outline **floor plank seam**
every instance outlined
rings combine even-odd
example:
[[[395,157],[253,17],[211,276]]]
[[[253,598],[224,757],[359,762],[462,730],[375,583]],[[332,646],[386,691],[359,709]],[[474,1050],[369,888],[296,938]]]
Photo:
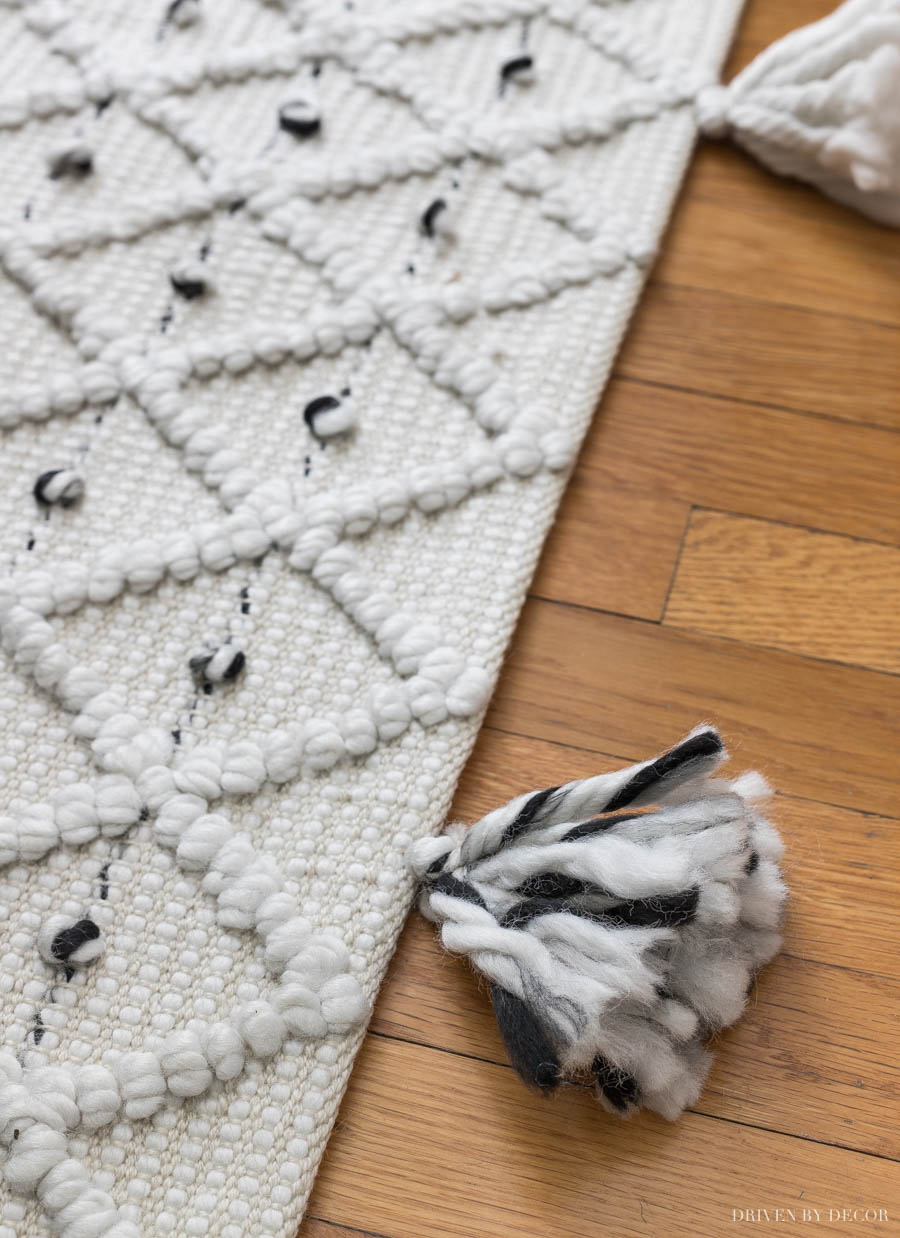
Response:
[[[865,1156],[874,1160],[900,1163],[900,1158],[856,1147],[836,1141],[784,1130],[762,1124],[712,1113],[689,1106],[684,1112],[712,1121],[721,1122],[751,1130],[757,1130],[788,1139],[795,1139],[807,1143],[832,1147],[857,1155]],[[367,1035],[383,1040],[414,1046],[433,1052],[481,1063],[511,1072],[514,1068],[508,1063],[418,1040],[413,1037],[378,1031],[369,1028]],[[579,1085],[567,1084],[574,1088]]]
[[[799,408],[772,402],[744,398],[705,388],[682,385],[644,377],[616,368],[610,378],[620,382],[659,390],[670,391],[717,400],[740,407],[750,407],[785,413],[794,416],[824,421],[839,425],[896,435],[900,433],[900,427],[890,426],[880,423],[839,417],[833,414],[806,408]]]
[[[693,520],[695,509],[693,503],[687,512],[682,533],[662,607],[659,623],[664,626],[670,600],[676,581]]]
[[[581,753],[585,753],[615,762],[631,763],[643,760],[644,756],[635,753],[617,754],[568,741],[529,734],[500,726],[495,723],[484,723],[482,730],[532,742],[543,743]],[[832,808],[879,821],[896,822],[900,829],[900,818],[895,818],[875,810],[868,810],[800,794],[796,792],[782,792],[776,788],[773,793],[777,799],[796,800],[813,805]]]
[[[713,641],[720,641],[746,649],[758,650],[773,654],[799,658],[812,663],[843,668],[848,670],[883,676],[889,679],[900,679],[900,671],[891,671],[860,663],[854,663],[834,658],[824,657],[762,642],[750,641],[720,633],[712,633],[702,629],[674,623],[667,623],[663,620],[660,626],[671,632],[684,634]],[[632,616],[618,616],[631,620]],[[600,612],[614,615],[616,612]]]
[[[360,1238],[392,1238],[390,1236],[378,1231],[374,1231],[366,1229],[361,1229],[346,1222],[334,1220],[326,1217],[318,1216],[308,1213],[306,1219],[335,1228],[341,1229],[354,1234],[360,1235]]]
[[[839,538],[861,544],[876,546],[883,549],[894,550],[900,549],[900,540],[896,543],[865,536],[798,522],[776,517],[762,516],[756,514],[736,511],[723,507],[719,507],[707,504],[698,503],[693,505],[694,511],[733,517],[737,519],[754,521],[809,533],[821,537]],[[900,486],[898,486],[898,501],[900,501]]]
[[[654,277],[648,281],[645,295],[651,294],[654,288],[674,289],[706,295],[732,298],[761,307],[772,307],[789,310],[813,316],[823,316],[841,321],[855,322],[863,326],[873,326],[888,330],[900,332],[900,326],[897,322],[885,320],[865,315],[851,314],[799,303],[785,302],[754,296],[745,292],[734,291],[730,288],[726,291],[702,285],[696,285],[677,280]],[[783,183],[775,179],[774,184]]]
[[[900,679],[900,673],[800,652],[771,645],[745,641],[734,637],[666,623],[665,618],[658,620],[632,615],[598,606],[529,593],[527,601],[535,601],[558,608],[605,616],[648,627],[663,629],[673,634],[683,634],[712,643],[721,642],[731,647],[739,647],[749,650],[759,650],[781,657],[800,660],[811,664],[833,666],[860,672],[866,675],[876,675],[891,679]],[[680,551],[673,577],[673,583],[681,553]],[[541,738],[537,736],[522,736],[526,738]]]

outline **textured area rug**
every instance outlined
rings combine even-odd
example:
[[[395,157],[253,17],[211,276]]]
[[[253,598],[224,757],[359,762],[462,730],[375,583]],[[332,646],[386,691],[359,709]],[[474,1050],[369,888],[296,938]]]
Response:
[[[716,74],[739,9],[739,0],[459,1],[262,6],[258,0],[4,4],[0,5],[2,200],[0,207],[2,633],[0,862],[1,1136],[6,1158],[0,1238],[62,1231],[68,1237],[289,1235],[296,1229],[372,1003],[412,895],[403,857],[411,841],[439,828],[475,735],[553,511],[659,239],[695,134],[693,94]]]

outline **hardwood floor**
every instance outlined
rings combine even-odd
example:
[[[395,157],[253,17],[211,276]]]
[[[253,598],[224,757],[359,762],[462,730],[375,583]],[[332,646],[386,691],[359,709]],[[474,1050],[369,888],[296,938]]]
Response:
[[[521,790],[595,773],[654,753],[705,717],[722,726],[738,768],[761,767],[779,789],[773,812],[786,840],[791,899],[783,953],[760,977],[743,1020],[718,1039],[716,1065],[699,1103],[675,1125],[645,1114],[625,1124],[610,1117],[579,1089],[545,1102],[526,1091],[508,1066],[486,997],[464,964],[440,952],[431,927],[413,914],[402,937],[318,1178],[301,1238],[598,1238],[602,1235],[718,1236],[771,1225],[780,1233],[900,1233],[900,757],[900,236],[854,216],[800,185],[776,179],[728,146],[706,145],[696,156],[666,241],[548,543],[485,727],[458,791],[453,815],[469,821]],[[831,0],[750,0],[730,68],[737,69],[775,37],[830,10]]]

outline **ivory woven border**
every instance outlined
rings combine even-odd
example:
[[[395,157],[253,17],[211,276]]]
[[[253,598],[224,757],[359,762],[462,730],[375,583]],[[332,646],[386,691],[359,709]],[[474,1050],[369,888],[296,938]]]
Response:
[[[296,1230],[371,1007],[412,895],[403,857],[410,840],[439,828],[470,749],[552,515],[658,242],[694,139],[693,94],[715,78],[740,8],[739,0],[578,0],[262,5],[253,0],[135,7],[122,1],[0,5],[1,310],[4,332],[0,509],[3,629],[0,988],[3,1004],[0,1135],[9,1151],[0,1235],[108,1235],[289,1235]],[[98,958],[67,975],[37,950],[58,921],[88,916],[103,933]],[[341,399],[347,433],[319,441],[304,423],[303,408],[322,393]],[[202,651],[243,652],[241,672],[201,687],[188,662]],[[51,470],[85,492],[71,507],[35,501],[35,481]],[[278,108],[301,97],[321,122],[309,139],[279,128]],[[447,227],[428,237],[421,216],[440,197]],[[532,84],[501,67],[527,53],[535,64]],[[172,287],[186,272],[204,288],[189,301]]]

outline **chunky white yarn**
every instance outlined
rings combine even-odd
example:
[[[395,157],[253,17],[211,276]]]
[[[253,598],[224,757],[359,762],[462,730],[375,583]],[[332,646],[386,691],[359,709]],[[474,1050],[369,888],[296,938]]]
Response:
[[[522,796],[489,814],[468,831],[454,825],[444,835],[413,844],[409,859],[422,884],[419,908],[439,926],[446,949],[464,954],[489,978],[495,1011],[514,1066],[528,1083],[549,1091],[565,1079],[590,1082],[610,1111],[626,1113],[643,1104],[671,1119],[696,1100],[710,1064],[705,1039],[740,1016],[754,972],[777,952],[785,890],[777,867],[782,848],[777,834],[753,803],[770,793],[763,779],[751,773],[731,782],[710,777],[725,754],[714,730],[701,728],[664,756],[620,771]]]

